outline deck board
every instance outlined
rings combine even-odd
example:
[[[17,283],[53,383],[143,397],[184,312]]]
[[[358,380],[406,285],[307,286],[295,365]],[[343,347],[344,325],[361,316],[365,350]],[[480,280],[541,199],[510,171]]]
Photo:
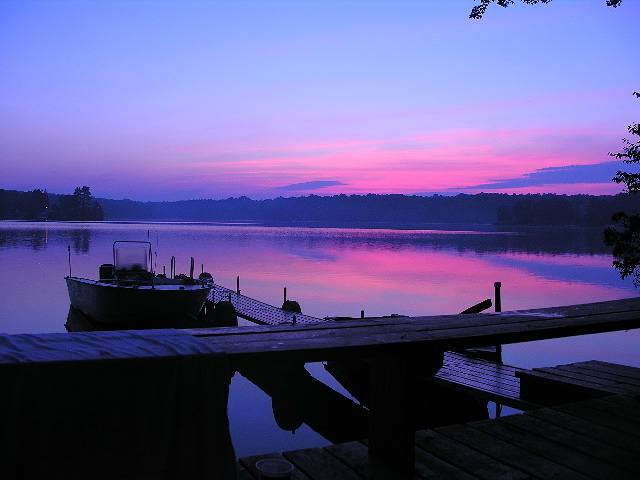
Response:
[[[554,425],[563,427],[572,431],[598,439],[605,444],[631,452],[637,455],[640,454],[640,442],[634,441],[629,443],[629,438],[617,430],[588,420],[565,413],[561,411],[548,408],[529,410],[530,416],[543,420]]]
[[[594,438],[590,435],[579,434],[567,429],[528,415],[517,415],[505,417],[501,420],[510,425],[544,438],[550,441],[556,442],[563,445],[599,459],[603,461],[630,471],[640,471],[640,458],[633,454],[617,448],[610,447],[598,439]]]
[[[627,396],[612,396],[600,399],[594,399],[548,408],[544,408],[495,420],[486,420],[416,432],[414,479],[434,479],[487,480],[528,478],[547,479],[640,479],[640,458],[637,454],[640,447],[637,435],[602,424],[600,420],[614,418],[613,411],[620,406],[625,407],[624,414],[632,413],[634,407],[640,406],[640,400]],[[366,442],[350,442],[323,448],[301,450],[283,453],[297,468],[295,478],[336,480],[340,478],[372,478],[377,477],[370,464]],[[241,465],[253,474],[250,464],[263,456],[241,459]],[[636,407],[632,418],[640,417]],[[627,417],[618,415],[617,422]]]
[[[351,468],[334,456],[329,455],[320,448],[312,448],[284,453],[284,457],[294,464],[296,468],[315,480],[334,480],[338,479],[353,480],[359,480],[362,478],[355,470]]]
[[[537,478],[544,479],[584,479],[588,477],[515,445],[491,436],[481,431],[462,425],[456,425],[435,429],[440,433],[453,439],[471,448],[490,456],[496,460],[504,462]]]
[[[566,404],[564,405],[555,405],[553,409],[582,419],[593,423],[599,425],[618,431],[621,436],[630,437],[636,442],[640,442],[640,431],[637,425],[631,424],[623,417],[615,415],[611,415],[606,412],[594,409],[587,405],[575,404]]]
[[[617,385],[623,385],[628,386],[631,388],[635,388],[640,394],[640,379],[635,379],[630,377],[622,376],[616,374],[603,371],[586,368],[576,364],[571,364],[567,365],[560,365],[554,368],[560,371],[565,371],[569,373],[579,374],[582,379],[594,379],[594,381],[602,381],[612,382]]]
[[[496,478],[509,478],[514,480],[529,478],[527,474],[520,470],[505,464],[487,455],[476,450],[465,448],[461,443],[451,439],[434,431],[421,431],[416,433],[416,445],[427,452],[455,466],[460,469],[486,480],[490,480]]]
[[[604,480],[608,480],[612,478],[634,478],[626,472],[596,458],[560,444],[519,429],[499,420],[474,423],[469,425],[490,435],[518,446],[566,467],[575,470],[584,475]]]

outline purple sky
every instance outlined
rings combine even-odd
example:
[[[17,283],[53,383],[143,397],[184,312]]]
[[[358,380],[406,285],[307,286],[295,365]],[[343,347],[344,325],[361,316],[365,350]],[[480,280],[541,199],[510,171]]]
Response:
[[[619,149],[628,124],[639,121],[639,104],[630,94],[640,88],[640,65],[637,60],[639,1],[625,0],[619,9],[606,8],[604,0],[558,0],[547,6],[514,5],[506,10],[494,5],[480,22],[467,19],[474,1],[267,1],[199,2],[103,1],[99,2],[4,0],[0,4],[0,188],[28,189],[39,187],[62,193],[87,183],[97,196],[157,200],[247,195],[256,198],[284,195],[381,192],[532,191],[607,193],[618,191],[609,179],[617,167],[606,154]]]

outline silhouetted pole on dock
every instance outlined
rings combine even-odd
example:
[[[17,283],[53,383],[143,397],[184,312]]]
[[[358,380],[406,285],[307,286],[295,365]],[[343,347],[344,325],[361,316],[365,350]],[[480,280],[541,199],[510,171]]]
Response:
[[[501,282],[494,282],[495,312],[498,313],[502,311],[501,298]],[[497,343],[496,348],[496,355],[498,363],[502,363],[502,345]],[[496,403],[496,417],[498,418],[501,416],[502,406],[500,403]]]
[[[236,292],[239,296],[240,294],[240,278],[238,274],[236,281]]]
[[[287,288],[285,285],[283,292],[283,304],[287,302]]]
[[[494,282],[495,299],[494,304],[496,313],[500,313],[502,311],[501,298],[501,282]],[[498,362],[502,364],[502,345],[496,345],[496,353]]]
[[[363,319],[365,318],[365,311],[363,310],[361,310],[361,313],[360,318]]]

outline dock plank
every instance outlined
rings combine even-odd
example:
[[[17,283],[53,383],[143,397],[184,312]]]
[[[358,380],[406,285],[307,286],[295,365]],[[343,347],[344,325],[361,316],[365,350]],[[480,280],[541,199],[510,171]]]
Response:
[[[448,349],[465,346],[475,346],[490,343],[507,343],[622,329],[640,327],[640,299],[593,304],[589,307],[574,306],[504,314],[457,315],[440,317],[414,317],[398,324],[370,323],[359,321],[349,321],[312,325],[263,327],[260,331],[243,332],[242,328],[199,331],[196,338],[204,342],[211,343],[232,357],[267,354],[271,356],[292,355],[307,361],[335,358],[349,354],[374,355],[378,352],[419,351],[426,347]]]
[[[616,384],[627,385],[634,389],[640,394],[640,379],[636,379],[629,377],[607,372],[600,370],[587,368],[574,364],[570,364],[568,365],[560,365],[554,368],[561,371],[565,371],[579,374],[585,378],[589,377],[600,380],[604,380],[612,382]]]
[[[625,377],[632,378],[638,380],[640,379],[640,369],[624,365],[620,365],[607,362],[593,360],[590,361],[574,363],[573,365],[592,370],[606,372]]]
[[[534,369],[532,374],[528,372],[525,374],[530,375],[540,373],[546,373],[550,375],[560,377],[560,381],[567,381],[564,379],[569,379],[573,382],[591,386],[594,389],[600,389],[606,392],[617,393],[640,393],[640,388],[631,384],[602,378],[586,374],[569,367],[553,367]]]
[[[270,458],[284,458],[283,454],[277,453],[270,453],[272,454],[257,455],[240,458],[239,463],[240,461],[241,466],[246,469],[246,471],[256,479],[260,479],[260,475],[256,467],[256,463],[260,460]],[[294,468],[291,478],[293,480],[314,480],[308,476],[297,468]]]
[[[584,435],[591,436],[611,446],[625,450],[636,454],[640,454],[640,442],[629,442],[628,436],[622,435],[618,430],[583,419],[560,411],[547,408],[529,410],[529,415]]]
[[[611,464],[617,468],[621,468],[633,472],[640,472],[640,459],[634,454],[614,447],[610,447],[599,440],[595,439],[591,436],[580,434],[529,415],[516,415],[502,418],[503,422],[552,441],[594,457]]]
[[[457,425],[435,429],[436,431],[473,449],[481,452],[497,460],[517,468],[537,478],[544,479],[584,479],[588,477],[515,445],[491,436],[481,431],[462,425]]]
[[[361,478],[369,478],[373,475],[369,464],[368,449],[362,442],[353,441],[344,443],[331,445],[325,447],[325,450],[331,454],[358,474]]]
[[[446,462],[456,466],[458,468],[485,480],[492,480],[498,478],[521,479],[530,478],[527,474],[522,471],[498,461],[493,458],[478,451],[466,448],[460,443],[434,431],[420,431],[416,433],[416,445],[420,448]]]
[[[238,463],[237,470],[237,480],[257,480],[257,477],[255,477],[240,463]]]
[[[640,430],[637,425],[628,423],[625,418],[615,415],[611,415],[606,412],[591,408],[585,405],[575,403],[569,404],[555,405],[552,409],[572,415],[593,423],[597,425],[601,425],[615,430],[625,437],[635,439],[636,442],[640,442]]]
[[[479,477],[463,470],[433,455],[416,446],[415,459],[415,467],[416,475],[420,478],[428,480],[439,480],[443,479],[460,480],[467,480],[478,479]]]
[[[547,440],[516,428],[500,420],[473,422],[468,425],[502,440],[511,443],[566,467],[593,478],[608,480],[612,478],[634,478],[625,471],[618,469],[603,461],[552,441]]]
[[[321,448],[313,448],[309,449],[299,450],[284,453],[284,457],[286,458],[309,477],[315,480],[334,480],[338,479],[353,480],[360,480],[361,476],[354,470],[334,456],[327,453]]]

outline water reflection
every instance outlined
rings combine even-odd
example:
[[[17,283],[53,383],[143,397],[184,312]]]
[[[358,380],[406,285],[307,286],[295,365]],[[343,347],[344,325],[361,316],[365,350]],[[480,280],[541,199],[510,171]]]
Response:
[[[473,231],[470,227],[460,227],[458,231],[329,229],[179,224],[42,223],[0,222],[0,291],[4,292],[0,308],[0,331],[5,333],[76,331],[94,328],[70,312],[64,277],[68,273],[66,245],[72,245],[72,274],[97,279],[99,264],[110,262],[114,240],[147,240],[148,232],[157,255],[158,271],[175,255],[178,259],[177,272],[188,272],[190,255],[214,274],[217,283],[234,287],[236,275],[240,275],[242,292],[275,305],[282,301],[282,288],[287,285],[289,297],[300,302],[304,313],[316,316],[359,316],[361,308],[370,316],[398,313],[412,315],[455,313],[493,294],[493,281],[503,281],[503,310],[588,302],[638,295],[631,283],[621,281],[611,267],[611,258],[598,229],[530,229],[513,232]],[[310,447],[361,435],[363,410],[354,397],[319,364],[290,367],[286,376],[272,378],[277,369],[245,371],[233,377],[229,405],[232,433],[238,455],[244,456],[271,450],[288,450]],[[525,367],[542,366],[596,359],[640,366],[637,350],[638,330],[504,347],[504,362]],[[433,400],[428,411],[438,416],[451,404],[451,399]],[[331,417],[334,411],[344,421],[334,422]],[[471,411],[467,404],[458,410]]]
[[[457,231],[330,229],[178,224],[40,223],[0,222],[0,258],[6,275],[0,277],[0,286],[6,298],[0,308],[0,331],[13,332],[61,331],[69,306],[63,277],[68,273],[66,245],[72,245],[72,275],[96,278],[98,265],[110,262],[114,240],[146,240],[149,236],[157,253],[157,267],[160,272],[174,254],[178,258],[177,272],[188,272],[190,255],[214,274],[215,281],[227,286],[234,285],[236,275],[240,275],[243,291],[263,301],[278,303],[282,297],[282,287],[287,286],[292,297],[301,303],[304,313],[316,316],[357,316],[362,308],[369,315],[407,314],[420,315],[457,312],[491,295],[494,281],[503,281],[503,309],[530,308],[626,297],[635,293],[630,282],[622,282],[610,266],[611,260],[598,229],[532,229],[513,232],[475,231],[461,228]]]

